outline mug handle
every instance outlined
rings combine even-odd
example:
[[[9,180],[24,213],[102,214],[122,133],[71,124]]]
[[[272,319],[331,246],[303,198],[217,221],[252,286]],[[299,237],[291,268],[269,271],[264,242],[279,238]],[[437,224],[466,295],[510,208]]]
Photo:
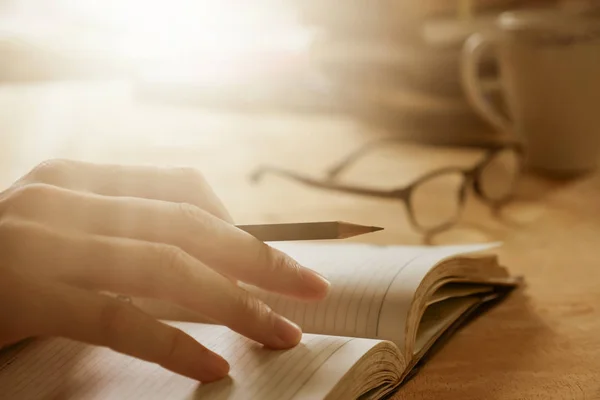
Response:
[[[475,33],[468,38],[465,42],[462,50],[461,61],[461,82],[467,99],[473,108],[483,117],[502,133],[508,133],[512,132],[512,123],[498,110],[493,105],[485,96],[483,86],[478,74],[481,61],[483,55],[494,43],[493,39],[486,35],[479,33]]]

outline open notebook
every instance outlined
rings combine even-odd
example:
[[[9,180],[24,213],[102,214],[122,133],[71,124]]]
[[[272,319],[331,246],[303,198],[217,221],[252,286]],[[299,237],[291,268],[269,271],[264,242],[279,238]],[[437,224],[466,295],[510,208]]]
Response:
[[[200,323],[171,321],[226,358],[231,364],[230,376],[217,382],[203,384],[167,371],[156,365],[131,358],[108,349],[86,345],[63,339],[36,340],[0,356],[0,393],[8,399],[110,399],[114,398],[175,399],[325,399],[382,398],[398,388],[437,340],[448,335],[465,317],[483,303],[500,298],[517,284],[486,245],[440,247],[382,247],[359,244],[328,244],[286,243],[275,245],[305,265],[319,271],[332,282],[331,291],[325,300],[315,303],[305,303],[249,288],[257,293],[274,309],[299,324],[305,332],[301,344],[289,350],[281,351],[268,350],[222,326]]]

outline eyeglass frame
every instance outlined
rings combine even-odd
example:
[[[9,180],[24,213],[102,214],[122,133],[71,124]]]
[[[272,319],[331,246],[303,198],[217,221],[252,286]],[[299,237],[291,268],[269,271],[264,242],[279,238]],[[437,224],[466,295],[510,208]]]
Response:
[[[383,139],[369,143],[349,154],[340,162],[329,169],[325,180],[320,180],[307,176],[286,168],[266,165],[258,167],[250,176],[251,182],[256,183],[267,173],[278,175],[309,186],[331,191],[388,199],[401,200],[405,206],[411,225],[421,233],[432,234],[446,230],[458,223],[465,207],[468,187],[472,185],[476,196],[493,208],[499,208],[510,201],[514,196],[514,191],[501,199],[492,199],[485,195],[478,177],[499,152],[509,149],[515,151],[518,157],[517,174],[521,172],[522,166],[523,146],[518,142],[492,143],[481,144],[472,147],[485,150],[484,156],[472,167],[444,167],[426,173],[403,187],[387,190],[370,189],[352,184],[342,184],[334,181],[340,174],[361,156],[369,150],[385,141],[397,141],[402,139],[393,138]],[[451,173],[459,173],[463,177],[460,190],[458,194],[458,204],[459,210],[453,219],[434,227],[427,228],[418,223],[415,214],[412,198],[413,193],[418,186],[424,182],[437,176]]]

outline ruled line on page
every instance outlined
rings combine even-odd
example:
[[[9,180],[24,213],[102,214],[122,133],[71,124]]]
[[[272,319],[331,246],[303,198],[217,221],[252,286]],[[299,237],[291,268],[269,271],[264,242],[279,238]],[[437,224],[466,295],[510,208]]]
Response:
[[[44,399],[71,398],[90,400],[110,398],[181,399],[199,398],[221,399],[242,398],[289,399],[310,381],[312,375],[340,348],[353,339],[313,335],[304,335],[302,343],[291,349],[284,351],[269,350],[225,327],[213,325],[182,324],[181,328],[196,338],[207,347],[225,357],[231,364],[230,377],[204,386],[193,380],[173,373],[157,365],[133,358],[102,347],[87,345],[65,339],[51,339],[40,341],[22,352],[18,358],[0,374],[0,391],[7,398],[16,400],[36,398]]]
[[[427,251],[417,246],[406,248],[400,252],[396,249],[389,249],[358,245],[328,246],[288,245],[283,249],[288,249],[295,258],[324,275],[331,283],[330,293],[325,300],[317,302],[304,302],[277,294],[258,291],[258,296],[276,311],[300,325],[305,332],[369,338],[377,338],[382,308],[391,284],[412,261]]]

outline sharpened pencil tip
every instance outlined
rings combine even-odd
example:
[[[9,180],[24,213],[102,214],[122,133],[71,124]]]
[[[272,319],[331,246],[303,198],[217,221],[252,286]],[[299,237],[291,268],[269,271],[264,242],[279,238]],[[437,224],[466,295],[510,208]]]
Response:
[[[339,228],[339,234],[340,232],[339,238],[347,238],[383,230],[384,228],[380,227],[359,225],[340,221],[338,222]]]

